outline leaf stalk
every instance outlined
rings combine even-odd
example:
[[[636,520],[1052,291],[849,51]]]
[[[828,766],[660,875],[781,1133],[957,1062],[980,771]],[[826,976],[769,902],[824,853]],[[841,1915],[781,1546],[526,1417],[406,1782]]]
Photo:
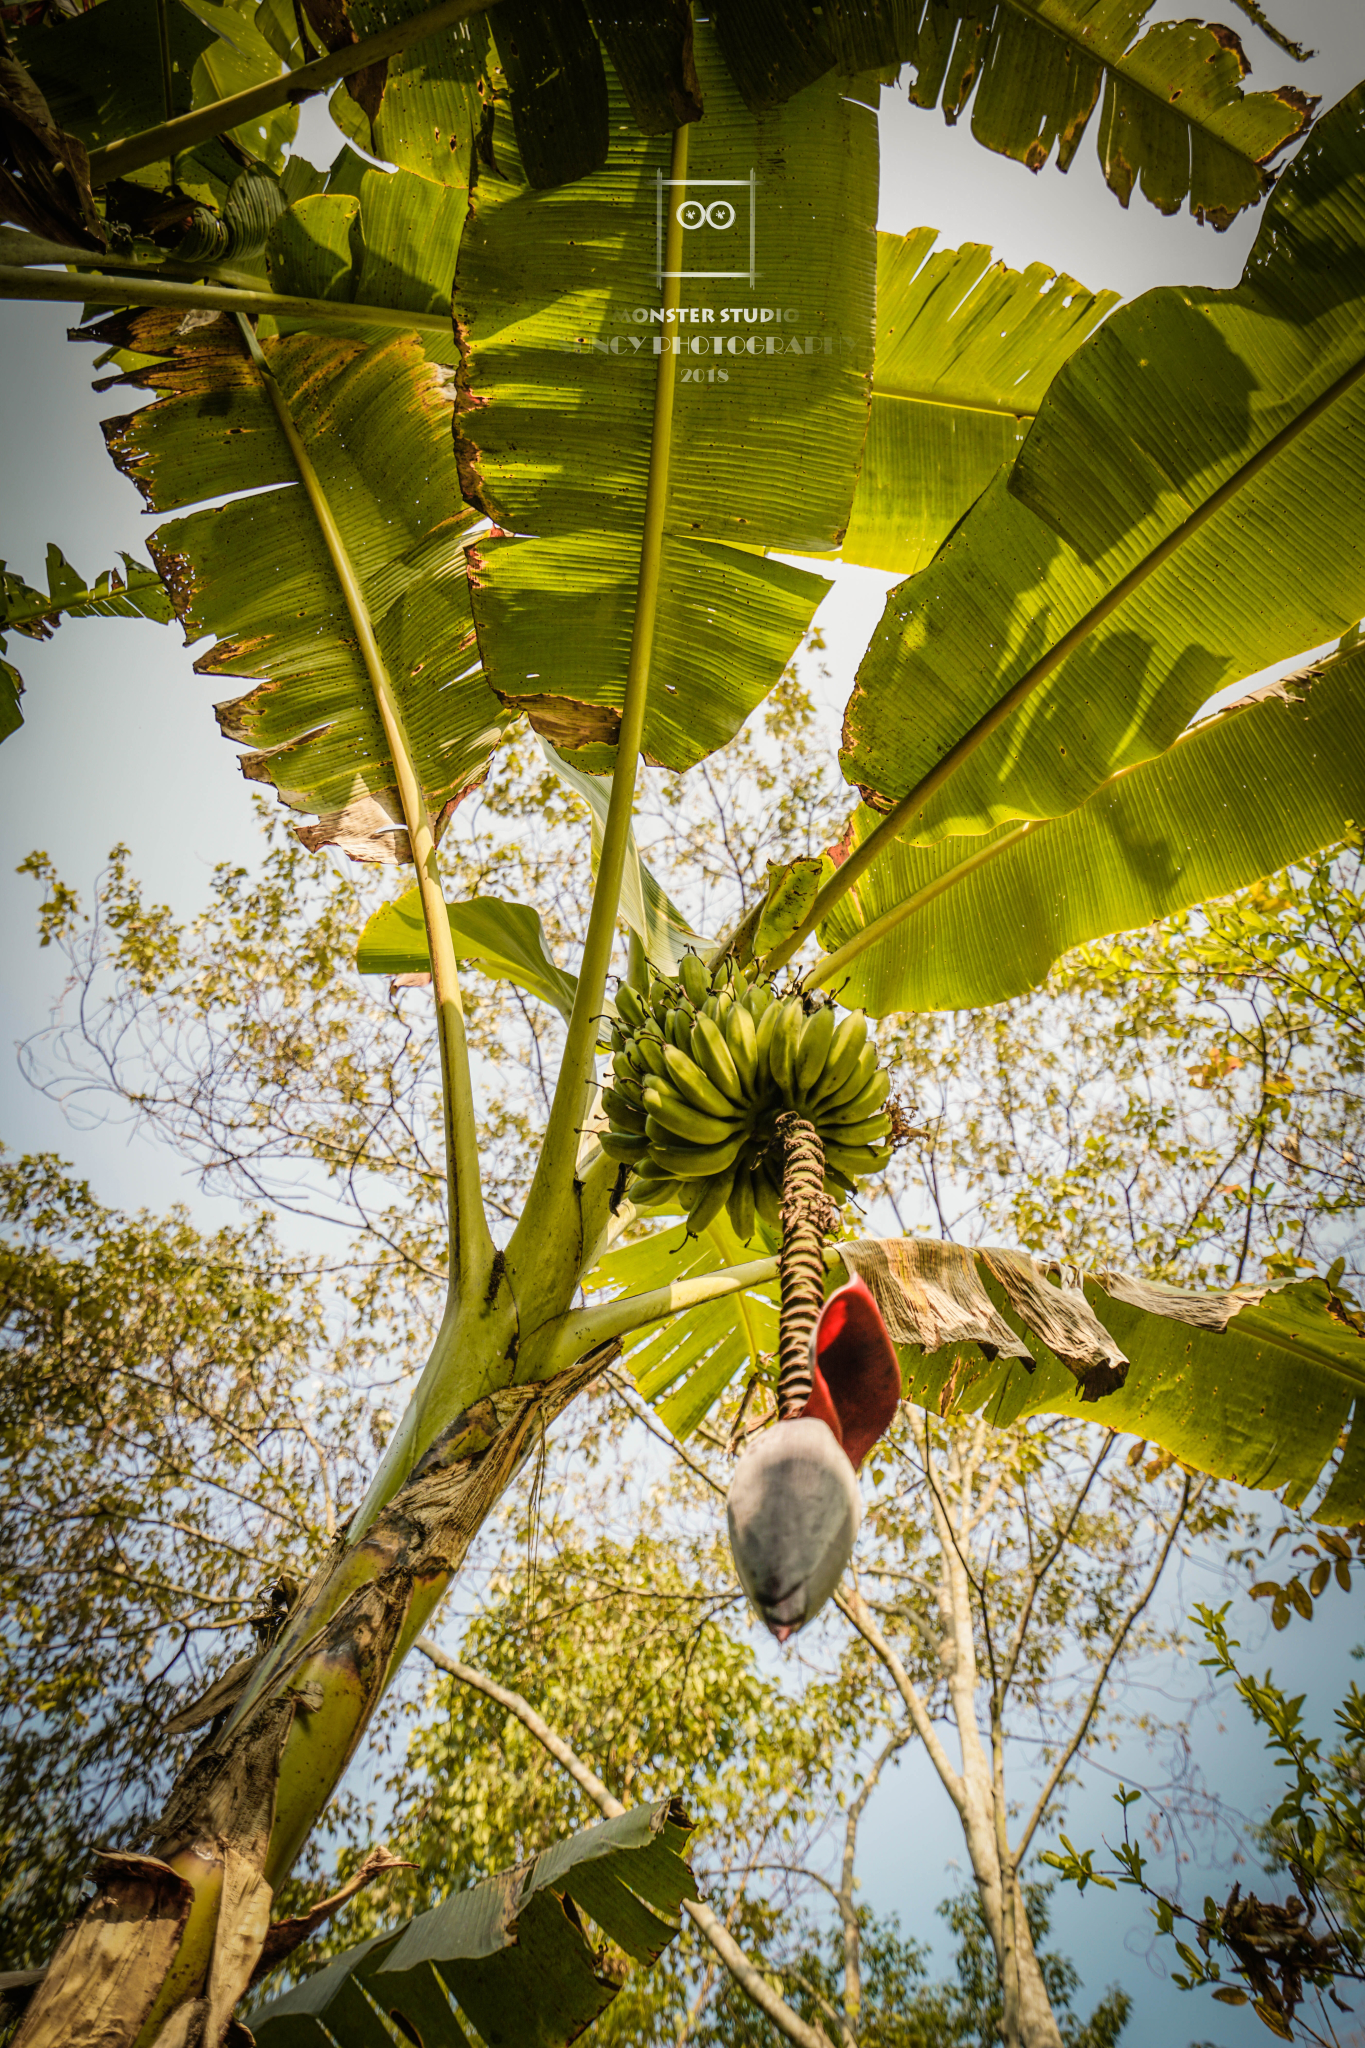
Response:
[[[647,704],[660,579],[672,441],[676,356],[664,347],[658,361],[636,601],[613,780],[575,1000],[542,1149],[520,1229],[535,1234],[558,1209],[573,1179],[579,1138],[596,1085],[596,1043],[616,929]],[[682,230],[678,217],[687,168],[688,126],[674,130],[670,171],[671,195],[664,260],[663,294],[664,330],[680,305]]]
[[[494,0],[441,0],[441,4],[359,41],[258,84],[90,152],[91,185],[101,186],[148,165],[174,156],[288,104],[314,95],[369,65],[388,58],[494,4]]]
[[[453,940],[440,880],[434,836],[402,711],[375,633],[367,600],[327,497],[283,393],[247,320],[237,315],[244,340],[284,434],[326,546],[353,625],[392,762],[418,883],[431,962],[441,1076],[448,1196],[449,1264],[446,1328],[452,1306],[482,1287],[494,1253],[481,1196],[477,1135],[468,1052]]]
[[[174,309],[219,311],[247,318],[265,316],[297,321],[311,328],[350,330],[369,326],[431,335],[448,344],[452,338],[449,320],[393,308],[294,297],[262,290],[253,291],[207,282],[174,281],[147,273],[146,267],[132,263],[124,274],[54,271],[0,263],[0,297],[99,305],[141,305]],[[75,262],[82,252],[53,246],[53,254],[37,260]],[[107,267],[117,259],[98,258]]]

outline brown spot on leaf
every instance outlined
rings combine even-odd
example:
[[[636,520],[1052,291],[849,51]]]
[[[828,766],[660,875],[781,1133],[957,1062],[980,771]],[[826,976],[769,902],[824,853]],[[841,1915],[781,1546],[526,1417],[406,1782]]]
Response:
[[[614,746],[618,742],[622,713],[616,707],[591,703],[565,696],[548,693],[513,696],[499,692],[500,699],[511,710],[525,713],[532,727],[560,751],[572,752],[594,745]]]

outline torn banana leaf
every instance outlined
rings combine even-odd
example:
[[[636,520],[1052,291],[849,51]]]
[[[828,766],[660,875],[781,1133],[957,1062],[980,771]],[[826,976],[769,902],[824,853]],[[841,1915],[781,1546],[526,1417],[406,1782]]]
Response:
[[[549,954],[540,917],[531,907],[493,897],[478,897],[446,908],[458,960],[473,960],[491,979],[508,981],[553,1006],[568,1023],[578,977],[558,968]],[[430,957],[419,891],[415,888],[372,914],[358,939],[357,966],[362,974],[430,973]]]
[[[841,559],[907,575],[924,566],[1003,463],[1014,459],[1052,377],[1120,300],[1116,292],[1094,292],[1039,263],[1020,273],[992,260],[989,248],[974,244],[934,252],[937,230],[921,227],[902,237],[879,233],[876,350],[870,430]]]
[[[1270,190],[1274,157],[1306,127],[1316,101],[1292,86],[1247,94],[1241,88],[1249,67],[1238,35],[1223,26],[1194,20],[1155,23],[1138,35],[1152,0],[1029,0],[909,0],[904,8],[858,0],[831,12],[830,41],[845,71],[908,62],[916,69],[909,96],[921,107],[940,106],[951,124],[970,106],[974,139],[1037,172],[1055,152],[1059,169],[1068,169],[1098,106],[1097,149],[1107,184],[1125,207],[1136,188],[1164,213],[1177,212],[1186,201],[1193,216],[1220,229]]]
[[[318,820],[298,833],[309,847],[336,844],[357,859],[390,863],[409,858],[394,776],[352,622],[316,520],[271,405],[232,320],[211,315],[192,325],[173,314],[146,313],[101,323],[94,335],[156,358],[124,379],[157,392],[156,402],[105,427],[113,458],[159,513],[234,491],[255,493],[166,522],[151,536],[150,549],[190,641],[212,633],[217,644],[195,664],[199,673],[260,678],[250,693],[217,707],[224,735],[253,749],[242,760],[247,777],[272,783],[289,806]],[[264,343],[265,352],[309,452],[355,568],[408,730],[427,808],[439,821],[480,778],[510,718],[489,691],[480,668],[469,607],[464,550],[473,517],[459,502],[450,437],[449,375],[428,361],[416,336],[400,334],[370,347],[346,338],[300,335]]]
[[[122,551],[123,571],[106,569],[91,583],[69,565],[59,547],[49,542],[46,553],[47,592],[35,589],[0,562],[0,656],[7,651],[6,635],[13,631],[35,640],[49,639],[61,619],[99,616],[138,617],[164,623],[173,617],[172,607],[156,571]],[[19,702],[25,686],[16,667],[0,659],[0,741],[7,737],[23,723]]]
[[[502,528],[471,555],[478,639],[492,688],[578,766],[600,772],[612,767],[635,608],[658,357],[665,342],[679,351],[660,588],[644,739],[645,757],[675,769],[689,767],[726,742],[779,677],[828,584],[762,551],[831,552],[846,526],[866,423],[873,334],[876,118],[830,78],[771,115],[749,114],[729,83],[708,26],[696,24],[696,57],[707,113],[690,133],[688,179],[699,224],[685,234],[681,317],[665,336],[659,320],[659,249],[670,159],[668,142],[643,137],[615,98],[606,168],[550,193],[527,183],[506,105],[498,99],[457,268],[456,313],[465,350],[458,421],[460,470],[467,499]]]
[[[872,1290],[901,1360],[906,1398],[942,1416],[980,1413],[998,1427],[1045,1413],[1073,1416],[1146,1439],[1190,1467],[1256,1489],[1274,1489],[1294,1504],[1322,1523],[1347,1526],[1365,1518],[1365,1320],[1330,1277],[1247,1285],[1220,1292],[1169,1287],[1108,1269],[1086,1272],[1020,1251],[899,1238],[855,1240],[837,1245],[847,1275],[858,1274]],[[686,1426],[702,1420],[706,1361],[743,1346],[753,1295],[711,1301],[631,1336],[627,1362],[645,1396],[677,1402],[695,1386]],[[610,1283],[625,1294],[641,1293],[760,1254],[731,1247],[716,1261],[679,1230],[668,1230],[609,1256],[592,1284]],[[733,1375],[717,1376],[712,1403]],[[835,1266],[826,1285],[843,1284]]]
[[[588,1939],[581,1912],[638,1966],[651,1967],[678,1933],[681,1902],[700,1896],[684,1855],[693,1826],[677,1798],[635,1807],[559,1842],[526,1864],[457,1893],[400,1929],[363,1943],[246,2016],[258,2048],[324,2048],[336,2040],[351,2048],[392,2039],[380,2015],[426,2048],[468,2048],[470,2028],[486,2042],[536,2043],[538,2048],[566,2048],[609,2006],[623,1985]]]
[[[1074,812],[1032,824],[1022,836],[1011,825],[979,838],[941,840],[928,848],[896,841],[834,906],[818,933],[826,952],[846,944],[852,956],[838,972],[841,1001],[880,1017],[899,1011],[969,1008],[1007,1000],[1042,982],[1055,960],[1080,943],[1142,925],[1236,890],[1342,839],[1351,821],[1365,817],[1365,650],[1334,656],[1289,684],[1259,693],[1195,726],[1162,755],[1108,778]],[[841,861],[879,825],[877,813],[861,806],[834,854]]]

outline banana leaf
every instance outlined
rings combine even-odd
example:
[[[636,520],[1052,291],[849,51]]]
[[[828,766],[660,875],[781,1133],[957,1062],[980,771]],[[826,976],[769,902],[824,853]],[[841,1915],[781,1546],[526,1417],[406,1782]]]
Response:
[[[578,977],[558,968],[549,955],[539,915],[529,906],[492,897],[477,897],[446,909],[458,960],[472,960],[491,978],[509,981],[554,1007],[568,1023]],[[357,967],[362,974],[430,973],[430,958],[419,891],[415,888],[375,912],[366,923],[357,945]]]
[[[1091,292],[1072,278],[1036,263],[1021,274],[993,261],[983,245],[933,251],[938,231],[919,227],[903,237],[878,235],[877,328],[872,407],[865,455],[841,559],[907,575],[923,567],[998,470],[1016,455],[1052,377],[1120,300],[1117,292]]]
[[[700,1305],[686,1314],[636,1329],[622,1340],[626,1366],[642,1397],[657,1407],[661,1421],[680,1442],[686,1439],[702,1421],[743,1366],[766,1373],[776,1352],[778,1324],[777,1292],[775,1284]],[[744,1248],[723,1213],[699,1239],[687,1233],[686,1224],[657,1231],[605,1256],[584,1283],[589,1292],[630,1295],[711,1273],[736,1262],[765,1256],[772,1249],[764,1234]]]
[[[1239,38],[1227,28],[1194,20],[1156,23],[1137,36],[1152,0],[938,0],[907,0],[897,7],[858,0],[830,10],[830,41],[845,71],[908,62],[916,68],[909,97],[923,108],[940,104],[950,125],[971,105],[972,133],[978,142],[1038,171],[1055,151],[1059,169],[1068,169],[1103,95],[1096,145],[1106,182],[1125,207],[1136,188],[1164,213],[1175,213],[1187,199],[1194,217],[1221,228],[1270,190],[1273,158],[1306,127],[1316,101],[1291,86],[1246,95],[1241,83],[1249,68]]]
[[[633,621],[659,347],[671,340],[680,349],[660,593],[643,745],[649,760],[687,768],[724,743],[777,680],[828,584],[761,551],[832,551],[844,534],[866,423],[873,336],[876,118],[830,79],[771,115],[750,115],[730,86],[709,28],[697,23],[695,53],[707,114],[691,133],[687,189],[712,217],[684,236],[683,316],[668,337],[656,319],[668,145],[641,135],[613,91],[610,154],[604,170],[550,193],[527,182],[506,105],[498,99],[457,268],[456,314],[466,351],[457,431],[465,497],[500,528],[471,557],[478,641],[492,687],[581,769],[611,769]]]
[[[903,828],[915,843],[985,832],[1011,819],[1056,816],[1075,808],[1106,778],[1165,750],[1213,692],[1343,633],[1365,612],[1365,529],[1356,515],[1365,394],[1365,97],[1358,87],[1319,123],[1274,193],[1240,285],[1231,290],[1158,289],[1115,312],[1054,379],[1015,464],[991,484],[926,570],[892,592],[846,709],[844,770],[878,809],[909,793],[960,743],[971,749]]]
[[[1257,1489],[1274,1489],[1298,1507],[1319,1489],[1308,1514],[1326,1524],[1350,1525],[1365,1518],[1365,1320],[1331,1276],[1205,1292],[1148,1282],[1111,1269],[1082,1271],[1017,1251],[900,1238],[852,1240],[835,1245],[843,1262],[826,1277],[831,1288],[855,1272],[872,1288],[901,1360],[906,1398],[941,1416],[981,1414],[998,1427],[1047,1413],[1083,1418],[1154,1443],[1190,1467]],[[687,1423],[694,1428],[705,1412],[698,1372],[728,1342],[738,1352],[756,1302],[754,1291],[705,1304],[631,1335],[628,1363],[645,1397],[678,1403],[684,1370],[697,1381]],[[721,1260],[669,1229],[608,1257],[589,1282],[639,1294],[756,1254],[729,1247]]]
[[[709,943],[693,930],[640,857],[633,828],[628,833],[618,916],[639,940],[647,961],[660,973],[674,975],[685,952],[703,950]],[[541,746],[554,772],[588,804],[591,815],[591,867],[596,875],[610,798],[611,779],[579,772],[542,738]]]
[[[856,939],[884,917],[887,925],[837,971],[842,1002],[872,1013],[973,1007],[1007,1000],[1040,983],[1055,960],[1076,945],[1230,893],[1342,839],[1350,821],[1365,817],[1365,652],[1355,650],[1332,658],[1290,682],[1256,694],[1194,727],[1163,755],[1110,777],[1074,812],[1032,825],[1023,836],[1007,825],[981,838],[943,840],[928,848],[898,840],[837,903],[818,933],[827,952]],[[875,812],[860,806],[836,852],[842,859],[881,822]]]
[[[693,1825],[675,1798],[637,1807],[559,1842],[528,1863],[459,1893],[403,1927],[361,1944],[246,2017],[259,2048],[379,2048],[394,2038],[384,2020],[428,2048],[469,2048],[469,2026],[489,2044],[512,2043],[559,2048],[579,2037],[610,2004],[622,1986],[588,1938],[581,1912],[635,1963],[649,1968],[679,1932],[676,1916],[684,1900],[700,1896],[683,1854]]]
[[[287,805],[318,820],[299,831],[306,845],[336,844],[358,859],[391,863],[409,857],[391,765],[343,596],[274,412],[232,322],[214,315],[189,329],[176,314],[146,313],[105,322],[87,333],[154,358],[122,380],[156,391],[157,401],[105,428],[112,454],[154,510],[163,512],[229,493],[256,493],[164,523],[148,543],[190,641],[211,632],[217,644],[195,664],[200,673],[261,678],[250,694],[217,707],[224,735],[255,750],[242,758],[246,776],[273,783]],[[474,517],[460,505],[450,438],[451,401],[446,373],[427,361],[416,337],[400,333],[373,345],[308,334],[264,343],[267,358],[295,416],[359,576],[409,732],[428,809],[440,820],[480,778],[510,716],[491,694],[477,661],[463,552]]]
[[[106,569],[91,583],[69,565],[59,547],[49,542],[46,553],[47,592],[33,588],[0,562],[0,656],[7,651],[6,635],[12,631],[36,640],[48,640],[62,618],[102,616],[139,617],[165,623],[174,615],[157,572],[122,552],[123,571]],[[23,723],[19,702],[25,686],[16,667],[0,659],[0,741],[7,737]]]

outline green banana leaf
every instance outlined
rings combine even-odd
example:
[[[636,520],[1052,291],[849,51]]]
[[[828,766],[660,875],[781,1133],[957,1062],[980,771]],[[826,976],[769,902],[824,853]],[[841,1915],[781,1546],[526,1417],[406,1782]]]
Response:
[[[684,237],[683,299],[670,474],[644,751],[650,760],[683,769],[726,742],[778,678],[827,586],[825,579],[765,557],[762,550],[831,551],[843,537],[865,429],[873,336],[876,118],[830,79],[772,115],[750,115],[730,87],[709,27],[696,24],[696,59],[707,115],[691,132],[688,188],[717,214]],[[613,100],[611,152],[605,169],[551,193],[532,190],[519,164],[510,116],[499,100],[460,253],[454,301],[465,347],[458,451],[466,498],[501,528],[471,555],[474,614],[491,686],[580,768],[611,769],[633,621],[656,381],[659,242],[669,147],[636,131],[623,101]]]
[[[767,1376],[777,1347],[778,1320],[777,1289],[775,1283],[701,1305],[682,1315],[636,1329],[622,1340],[625,1363],[642,1397],[657,1407],[661,1421],[680,1442],[697,1428],[744,1365]],[[775,1249],[760,1225],[752,1245],[742,1246],[723,1212],[698,1239],[688,1234],[685,1224],[659,1230],[605,1256],[584,1283],[587,1291],[628,1296],[711,1273],[732,1264],[768,1255]]]
[[[1315,102],[1292,86],[1245,95],[1240,84],[1248,68],[1240,40],[1228,29],[1194,20],[1156,23],[1137,36],[1152,0],[957,0],[910,0],[903,9],[863,2],[835,10],[831,38],[845,70],[908,62],[916,68],[910,99],[926,109],[939,104],[951,124],[971,105],[975,140],[1038,171],[1056,150],[1059,169],[1069,168],[1103,93],[1096,145],[1107,184],[1126,207],[1135,188],[1164,213],[1174,213],[1186,200],[1195,217],[1223,229],[1247,205],[1257,203],[1272,184],[1271,160],[1306,127]]]
[[[328,106],[335,123],[368,155],[436,181],[467,188],[474,139],[479,132],[482,110],[479,83],[489,59],[488,23],[478,14],[346,79],[335,89]],[[340,8],[328,0],[305,0],[304,9],[318,42],[332,49],[424,12],[428,0],[347,0]]]
[[[71,567],[60,548],[49,542],[46,553],[47,591],[35,589],[0,562],[0,656],[8,650],[6,636],[11,630],[34,640],[48,640],[62,618],[100,616],[139,617],[165,623],[174,616],[157,572],[121,551],[123,570],[105,569],[92,583]],[[0,741],[7,737],[23,723],[19,702],[25,686],[16,667],[0,659]]]
[[[162,524],[151,537],[150,549],[190,641],[211,632],[218,643],[195,664],[200,673],[262,678],[248,695],[217,707],[224,735],[255,750],[242,759],[246,776],[273,783],[286,804],[319,820],[299,835],[312,847],[335,844],[359,859],[392,863],[407,856],[400,807],[371,689],[339,586],[278,422],[232,321],[215,316],[185,333],[176,313],[116,316],[86,333],[155,358],[121,380],[153,389],[156,402],[106,428],[111,452],[154,510],[165,511],[233,491],[257,493]],[[451,401],[446,374],[426,361],[417,337],[400,333],[370,347],[344,338],[303,335],[264,344],[357,570],[410,735],[428,809],[439,818],[480,779],[510,716],[491,694],[477,663],[463,552],[474,516],[460,507],[450,435]]]
[[[703,950],[709,943],[693,930],[639,855],[633,828],[628,833],[618,915],[641,942],[647,961],[660,973],[674,975],[685,952]],[[541,746],[554,772],[588,804],[591,815],[591,867],[596,876],[610,797],[611,779],[578,771],[542,737]]]
[[[1320,1522],[1347,1526],[1365,1518],[1365,1319],[1341,1291],[1337,1275],[1203,1293],[1146,1282],[1112,1270],[1082,1273],[1025,1253],[904,1238],[851,1240],[834,1245],[842,1261],[827,1278],[832,1287],[857,1272],[871,1287],[901,1359],[906,1398],[940,1416],[981,1413],[998,1427],[1043,1414],[1071,1415],[1144,1438],[1191,1467],[1256,1489],[1275,1489],[1297,1507],[1321,1488],[1308,1513]],[[708,1385],[699,1376],[727,1344],[738,1362],[747,1343],[747,1320],[765,1305],[752,1292],[709,1302],[631,1336],[627,1361],[642,1394],[665,1410],[672,1401],[693,1429],[738,1369]],[[588,1283],[633,1295],[763,1254],[764,1247],[729,1247],[719,1260],[676,1230],[665,1230],[608,1257]]]
[[[905,795],[1011,697],[1018,707],[980,741],[904,829],[918,843],[1072,810],[1112,773],[1162,752],[1215,691],[1343,633],[1365,612],[1365,528],[1357,516],[1359,447],[1365,419],[1365,92],[1357,88],[1320,122],[1276,190],[1239,286],[1227,292],[1161,288],[1121,308],[1067,363],[1049,388],[1016,463],[990,485],[926,570],[892,592],[847,706],[844,769],[877,808]]]
[[[840,1001],[879,1017],[898,1011],[967,1008],[1006,1000],[1041,982],[1056,959],[1076,945],[1227,894],[1343,838],[1349,821],[1365,817],[1365,650],[1336,655],[1293,682],[1230,707],[1190,730],[1167,753],[1108,778],[1077,810],[1027,829],[1004,827],[982,838],[943,840],[928,848],[897,841],[834,907],[818,934],[827,952],[854,939],[883,916],[889,925],[839,972]],[[838,850],[841,858],[878,826],[878,814],[861,806]]]
[[[259,2048],[382,2048],[394,2038],[380,2014],[427,2048],[469,2048],[469,2026],[491,2045],[503,2042],[560,2048],[579,2037],[612,2002],[622,1985],[587,1937],[580,1911],[636,1964],[650,1967],[680,1931],[675,1917],[684,1900],[700,1896],[683,1854],[693,1825],[675,1798],[636,1807],[559,1842],[528,1863],[459,1893],[401,1928],[363,1943],[246,2017]]]
[[[529,906],[486,895],[446,908],[458,960],[473,960],[491,979],[508,981],[549,1004],[568,1022],[578,978],[558,968],[549,955],[539,915]],[[373,913],[363,929],[357,945],[357,967],[362,974],[430,973],[430,958],[419,891],[415,888]]]
[[[1090,292],[1071,277],[1035,263],[1022,273],[992,262],[990,249],[977,244],[932,252],[938,231],[920,227],[903,236],[878,235],[877,328],[872,407],[866,449],[841,559],[907,575],[924,566],[1003,463],[1013,460],[1053,375],[1120,300],[1117,292]]]

